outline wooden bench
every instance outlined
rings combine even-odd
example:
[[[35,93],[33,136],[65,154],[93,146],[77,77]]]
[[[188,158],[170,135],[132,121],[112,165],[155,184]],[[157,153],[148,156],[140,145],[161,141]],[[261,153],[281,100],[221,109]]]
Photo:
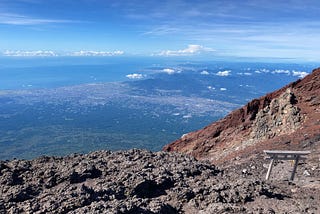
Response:
[[[274,150],[264,150],[265,153],[270,157],[266,158],[271,160],[269,165],[266,177],[266,180],[268,180],[270,176],[273,165],[275,160],[293,160],[294,162],[293,170],[291,175],[290,180],[293,181],[294,179],[295,173],[298,165],[298,161],[300,160],[304,160],[307,158],[303,156],[305,156],[311,153],[310,151],[292,151]]]

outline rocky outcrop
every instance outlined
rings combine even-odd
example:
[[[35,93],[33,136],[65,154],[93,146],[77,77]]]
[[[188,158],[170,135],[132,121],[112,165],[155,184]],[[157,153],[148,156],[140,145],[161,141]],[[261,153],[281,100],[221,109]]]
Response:
[[[243,107],[232,112],[224,118],[208,126],[201,130],[183,135],[180,139],[164,147],[163,151],[172,151],[190,154],[198,159],[208,160],[214,163],[227,163],[235,158],[245,157],[246,158],[255,157],[257,153],[261,153],[263,149],[307,149],[312,150],[313,158],[320,152],[320,147],[315,144],[320,137],[320,69],[315,69],[311,74],[274,92],[252,101]],[[305,141],[311,142],[307,147]]]
[[[161,213],[165,214],[176,213],[268,213],[287,211],[294,213],[300,213],[306,209],[314,213],[318,212],[317,205],[319,198],[319,192],[308,192],[304,194],[314,198],[302,198],[300,194],[290,191],[290,187],[286,182],[273,184],[261,181],[261,173],[265,172],[262,162],[256,162],[239,171],[235,167],[222,170],[208,163],[196,161],[193,157],[177,154],[161,152],[154,153],[141,150],[130,150],[117,152],[103,151],[95,152],[85,155],[72,155],[65,157],[41,157],[32,161],[18,160],[0,162],[0,213],[149,213]]]
[[[292,133],[301,126],[302,118],[300,113],[300,109],[295,105],[297,101],[294,94],[290,88],[289,88],[277,98],[272,99],[270,103],[256,114],[255,119],[252,125],[252,130],[250,134],[250,137],[255,140],[270,139],[277,135]]]

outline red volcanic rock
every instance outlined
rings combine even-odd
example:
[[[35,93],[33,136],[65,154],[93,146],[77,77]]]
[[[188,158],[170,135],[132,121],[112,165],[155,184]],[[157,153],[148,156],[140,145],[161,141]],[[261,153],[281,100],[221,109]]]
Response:
[[[200,130],[183,135],[181,139],[179,139],[163,148],[164,151],[179,152],[190,154],[198,159],[203,159],[211,161],[213,163],[224,163],[237,157],[244,157],[248,158],[261,152],[265,149],[307,149],[313,151],[313,157],[320,153],[320,86],[320,67],[301,80],[292,83],[274,92],[253,100],[243,107],[232,112],[224,118]]]

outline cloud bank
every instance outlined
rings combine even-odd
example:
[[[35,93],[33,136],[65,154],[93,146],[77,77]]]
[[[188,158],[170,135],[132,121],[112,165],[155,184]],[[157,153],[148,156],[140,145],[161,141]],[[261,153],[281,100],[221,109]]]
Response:
[[[302,71],[292,71],[292,75],[295,76],[300,77],[298,78],[303,78],[309,74],[309,73]]]
[[[274,74],[285,74],[290,75],[290,71],[288,70],[281,69],[277,69],[271,72]]]
[[[231,70],[226,70],[224,71],[220,71],[215,74],[218,76],[229,76],[231,74]]]
[[[58,54],[57,54],[53,51],[40,50],[34,51],[20,51],[22,50],[15,51],[11,51],[7,50],[3,52],[4,57],[5,56],[18,57],[46,57],[50,56],[50,57],[54,56],[58,56]]]
[[[179,70],[175,70],[170,68],[166,68],[164,69],[160,72],[166,73],[170,75],[174,74],[175,73],[181,73],[181,71]]]
[[[50,50],[36,50],[32,51],[18,50],[7,50],[3,52],[2,53],[3,56],[12,57],[47,57],[66,56],[79,56],[77,57],[84,56],[119,56],[124,54],[124,51],[116,50],[118,51],[82,51],[67,53],[58,53],[54,51]]]
[[[209,72],[205,70],[204,70],[199,74],[204,75],[209,75]]]
[[[200,45],[188,45],[188,47],[184,49],[180,50],[165,50],[155,55],[162,56],[188,56],[202,53],[207,52],[211,52],[215,51],[213,49],[204,47]]]
[[[144,75],[135,73],[131,74],[126,75],[127,78],[132,79],[140,79],[144,78]]]
[[[262,73],[280,74],[284,74],[289,75],[296,76],[300,78],[303,78],[309,74],[308,72],[302,71],[288,70],[282,69],[278,69],[271,71],[268,69],[263,68],[265,69],[260,69],[255,71],[255,73],[261,74]]]
[[[68,55],[73,56],[114,56],[123,55],[124,53],[124,51],[117,50],[115,51],[110,52],[108,51],[90,51],[80,50],[82,51],[73,52]]]

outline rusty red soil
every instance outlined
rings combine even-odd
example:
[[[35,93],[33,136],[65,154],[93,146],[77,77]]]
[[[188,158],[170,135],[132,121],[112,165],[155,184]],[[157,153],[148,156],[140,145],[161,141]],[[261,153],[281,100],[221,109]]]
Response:
[[[251,158],[259,154],[265,149],[309,150],[313,151],[314,156],[320,153],[320,67],[304,78],[288,85],[278,90],[261,97],[253,100],[244,106],[232,112],[222,119],[209,125],[201,130],[189,133],[181,138],[165,146],[162,150],[172,152],[180,152],[189,154],[199,159],[208,160],[214,163],[225,163],[236,158]],[[253,133],[262,128],[269,128],[274,129],[279,129],[277,134],[271,134],[266,130],[263,137],[256,137]],[[281,124],[274,125],[279,115],[286,121],[292,119],[300,122],[292,124]],[[282,103],[279,107],[288,106],[292,109],[298,111],[287,115],[287,110],[280,109],[272,107],[275,103]],[[260,120],[266,116],[267,111],[271,119],[265,121],[265,126],[257,127],[257,124],[261,124]],[[282,100],[286,93],[292,95],[288,104],[283,104],[287,100]]]

